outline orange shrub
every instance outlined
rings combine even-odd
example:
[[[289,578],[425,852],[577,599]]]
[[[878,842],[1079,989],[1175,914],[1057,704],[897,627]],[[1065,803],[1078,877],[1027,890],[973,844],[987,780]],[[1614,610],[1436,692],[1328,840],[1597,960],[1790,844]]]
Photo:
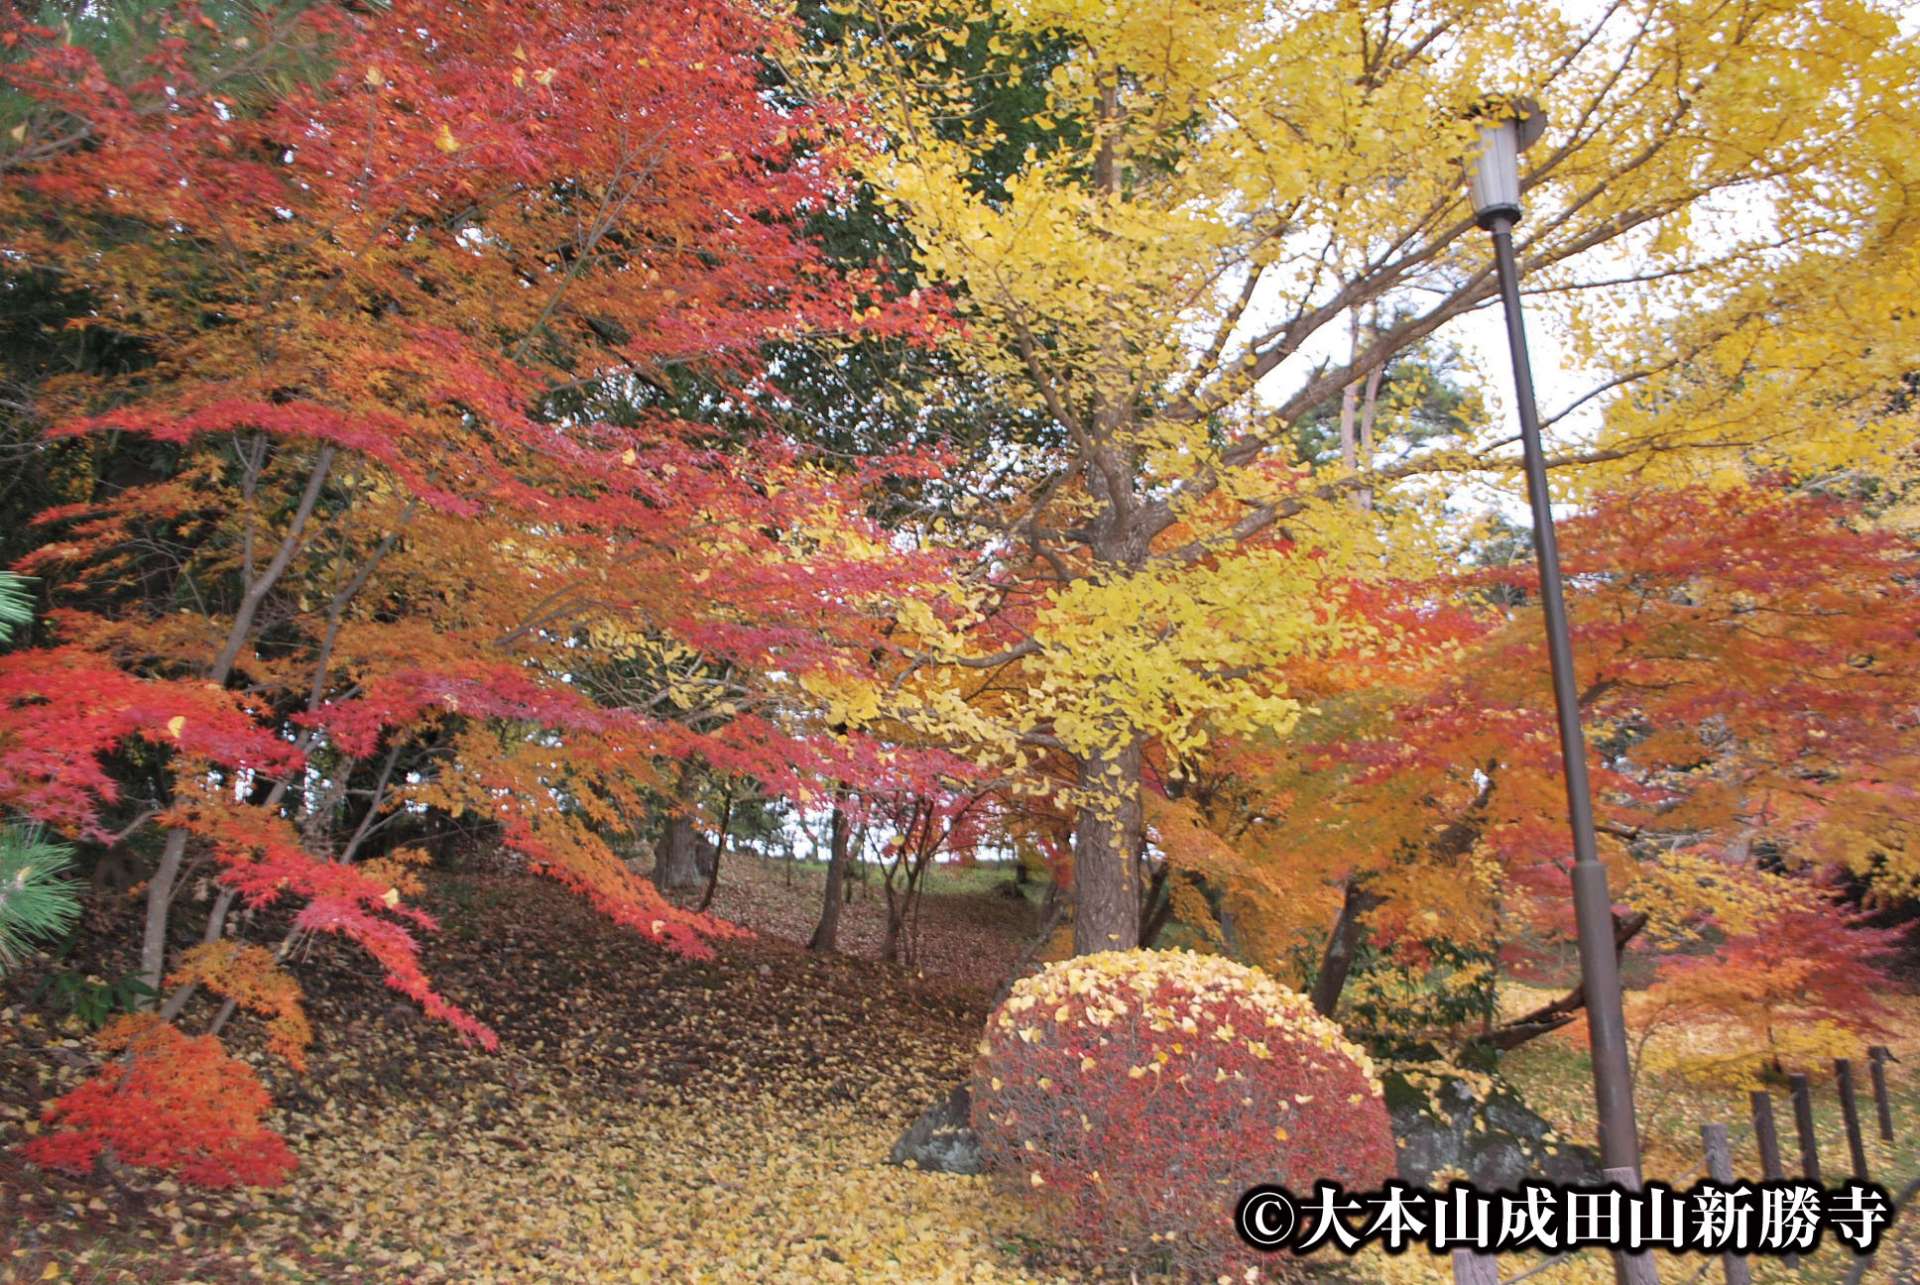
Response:
[[[281,1184],[296,1163],[284,1140],[261,1123],[270,1097],[249,1066],[228,1056],[213,1036],[189,1037],[149,1013],[124,1016],[102,1030],[97,1043],[104,1054],[121,1054],[95,1077],[47,1106],[44,1115],[51,1132],[27,1141],[24,1154],[36,1163],[79,1173],[88,1172],[103,1151],[110,1151],[123,1163],[173,1173],[190,1183],[211,1188]]]
[[[1100,1255],[1133,1254],[1187,1268],[1227,1269],[1246,1261],[1231,1224],[1239,1194],[1258,1182],[1277,1182],[1305,1195],[1319,1179],[1370,1190],[1395,1173],[1395,1150],[1381,1089],[1366,1055],[1299,995],[1257,970],[1217,957],[1180,952],[1127,951],[1096,954],[1059,962],[1020,982],[990,1019],[975,1076],[973,1118],[987,1163],[1050,1203],[1063,1229]]]

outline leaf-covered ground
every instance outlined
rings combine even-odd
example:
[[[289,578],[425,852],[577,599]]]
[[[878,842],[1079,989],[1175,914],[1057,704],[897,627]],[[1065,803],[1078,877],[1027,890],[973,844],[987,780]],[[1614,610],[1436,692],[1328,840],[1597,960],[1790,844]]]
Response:
[[[715,907],[761,932],[704,963],[678,959],[609,925],[552,884],[503,873],[436,877],[431,899],[445,926],[427,948],[435,981],[497,1027],[503,1047],[493,1056],[469,1048],[381,986],[374,968],[347,947],[323,942],[299,965],[317,1035],[309,1073],[298,1077],[252,1048],[252,1031],[236,1025],[233,1041],[266,1075],[302,1167],[283,1190],[203,1194],[130,1172],[77,1182],[22,1165],[14,1151],[43,1103],[90,1070],[85,1029],[10,991],[0,1012],[0,1280],[169,1281],[1070,1281],[1091,1279],[1068,1246],[1048,1244],[1024,1207],[982,1180],[908,1172],[882,1162],[898,1130],[968,1066],[990,996],[1034,926],[1035,910],[996,891],[985,874],[944,874],[919,925],[915,968],[873,962],[885,924],[876,888],[860,891],[845,920],[846,958],[822,958],[799,949],[818,903],[818,871],[742,861],[727,869]],[[1742,1166],[1751,1167],[1742,1092],[1663,1079],[1642,1087],[1651,1173],[1689,1182],[1702,1120],[1730,1121]],[[1511,1061],[1524,1090],[1573,1137],[1588,1134],[1586,1060],[1568,1041],[1541,1041]],[[1920,1039],[1898,1042],[1901,1145],[1873,1144],[1875,1176],[1898,1188],[1920,1162]],[[1347,1282],[1446,1282],[1445,1264],[1418,1253],[1322,1265]],[[1545,1285],[1610,1281],[1604,1258],[1589,1254],[1531,1277]],[[1759,1263],[1760,1281],[1841,1282],[1847,1264],[1826,1249],[1802,1276]],[[1920,1279],[1896,1246],[1866,1279],[1881,1285]],[[1826,1156],[1844,1154],[1830,1092],[1820,1113]],[[1667,1281],[1718,1279],[1692,1259],[1665,1272]],[[1505,1276],[1542,1265],[1514,1258]],[[108,976],[119,961],[92,960]]]
[[[497,1027],[503,1047],[492,1056],[467,1048],[380,986],[375,971],[346,948],[322,943],[300,967],[318,1038],[305,1077],[256,1057],[278,1099],[276,1121],[302,1158],[298,1174],[282,1191],[203,1194],[125,1174],[103,1183],[66,1181],[23,1165],[12,1153],[39,1105],[86,1073],[85,1031],[14,1004],[0,1061],[0,1277],[35,1280],[48,1271],[84,1280],[1016,1280],[1046,1274],[1030,1264],[1027,1216],[977,1180],[911,1173],[881,1163],[899,1129],[964,1071],[991,992],[979,983],[996,959],[1004,972],[1027,910],[984,893],[953,893],[920,939],[928,976],[862,959],[813,957],[779,936],[811,890],[803,874],[788,897],[779,873],[737,869],[727,908],[770,934],[728,947],[714,962],[682,961],[606,924],[556,886],[515,876],[450,876],[436,880],[433,899],[445,925],[427,951],[437,984]],[[957,981],[931,971],[936,960],[967,961],[976,976]],[[855,900],[848,947],[861,949],[870,913]]]

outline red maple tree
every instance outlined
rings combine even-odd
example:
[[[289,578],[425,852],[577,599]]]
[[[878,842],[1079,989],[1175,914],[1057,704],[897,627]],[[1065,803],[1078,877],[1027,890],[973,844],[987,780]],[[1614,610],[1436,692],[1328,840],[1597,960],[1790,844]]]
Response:
[[[884,622],[848,605],[910,589],[935,565],[894,549],[863,509],[877,480],[932,472],[937,459],[891,456],[831,470],[750,414],[770,377],[768,342],[920,333],[933,301],[888,298],[876,273],[832,267],[803,224],[846,191],[851,122],[836,109],[770,94],[767,71],[795,36],[777,17],[725,0],[664,7],[572,0],[562,5],[309,6],[209,12],[185,2],[139,16],[131,57],[9,15],[0,76],[31,108],[0,154],[0,224],[21,271],[52,270],[90,305],[76,323],[136,347],[138,363],[46,382],[47,438],[106,454],[131,438],[149,443],[159,463],[123,486],[85,486],[38,517],[44,541],[20,566],[49,582],[55,646],[0,656],[0,806],[102,843],[161,830],[143,929],[141,972],[152,985],[168,974],[175,888],[191,865],[205,862],[222,890],[204,935],[217,938],[230,903],[299,902],[293,934],[338,933],[373,955],[393,986],[483,1045],[496,1039],[485,1023],[433,990],[413,934],[434,925],[372,856],[371,833],[408,808],[479,820],[522,856],[640,933],[691,955],[736,929],[668,902],[602,838],[690,759],[803,798],[825,781],[933,781],[945,760],[891,754],[873,737],[825,735],[805,682],[870,666]],[[624,664],[651,675],[647,697],[610,700],[572,680],[595,664]],[[188,973],[165,1010],[174,1017],[203,976]],[[112,1070],[84,1100],[125,1098]]]

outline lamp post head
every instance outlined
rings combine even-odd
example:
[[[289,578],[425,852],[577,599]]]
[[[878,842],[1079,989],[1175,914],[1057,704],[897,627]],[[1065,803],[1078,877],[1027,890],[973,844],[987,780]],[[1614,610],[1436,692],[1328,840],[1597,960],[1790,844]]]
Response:
[[[1496,99],[1472,113],[1479,125],[1478,148],[1467,164],[1469,189],[1477,221],[1482,228],[1490,228],[1497,218],[1515,223],[1520,217],[1518,156],[1540,138],[1546,128],[1546,116],[1531,98]]]

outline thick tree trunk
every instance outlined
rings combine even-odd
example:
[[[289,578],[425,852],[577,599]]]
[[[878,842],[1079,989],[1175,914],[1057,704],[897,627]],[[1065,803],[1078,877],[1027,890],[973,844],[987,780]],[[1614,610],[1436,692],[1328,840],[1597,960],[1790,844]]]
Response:
[[[721,862],[724,856],[728,840],[734,803],[730,790],[723,807],[719,833],[716,841],[703,895],[696,908],[697,912],[704,913],[708,910],[714,898],[720,873]]]
[[[673,811],[666,820],[656,843],[652,882],[659,891],[686,891],[700,887],[703,881],[697,862],[696,835],[690,813],[696,781],[694,767],[685,764],[676,783]]]
[[[1140,896],[1137,855],[1142,828],[1140,790],[1142,754],[1137,740],[1119,751],[1089,756],[1081,768],[1079,786],[1087,797],[1080,807],[1074,834],[1074,951],[1079,955],[1135,948],[1140,940]]]
[[[885,962],[898,963],[905,910],[895,892],[889,875],[889,881],[884,884],[883,888],[887,901],[887,922],[880,957]]]
[[[851,847],[849,819],[843,807],[837,803],[832,814],[831,825],[830,854],[821,917],[809,943],[809,950],[826,953],[837,952],[837,935],[844,898],[844,888]]]
[[[696,835],[691,817],[673,816],[668,819],[656,844],[655,861],[651,877],[656,887],[662,891],[685,891],[700,887],[702,881],[696,858]]]

